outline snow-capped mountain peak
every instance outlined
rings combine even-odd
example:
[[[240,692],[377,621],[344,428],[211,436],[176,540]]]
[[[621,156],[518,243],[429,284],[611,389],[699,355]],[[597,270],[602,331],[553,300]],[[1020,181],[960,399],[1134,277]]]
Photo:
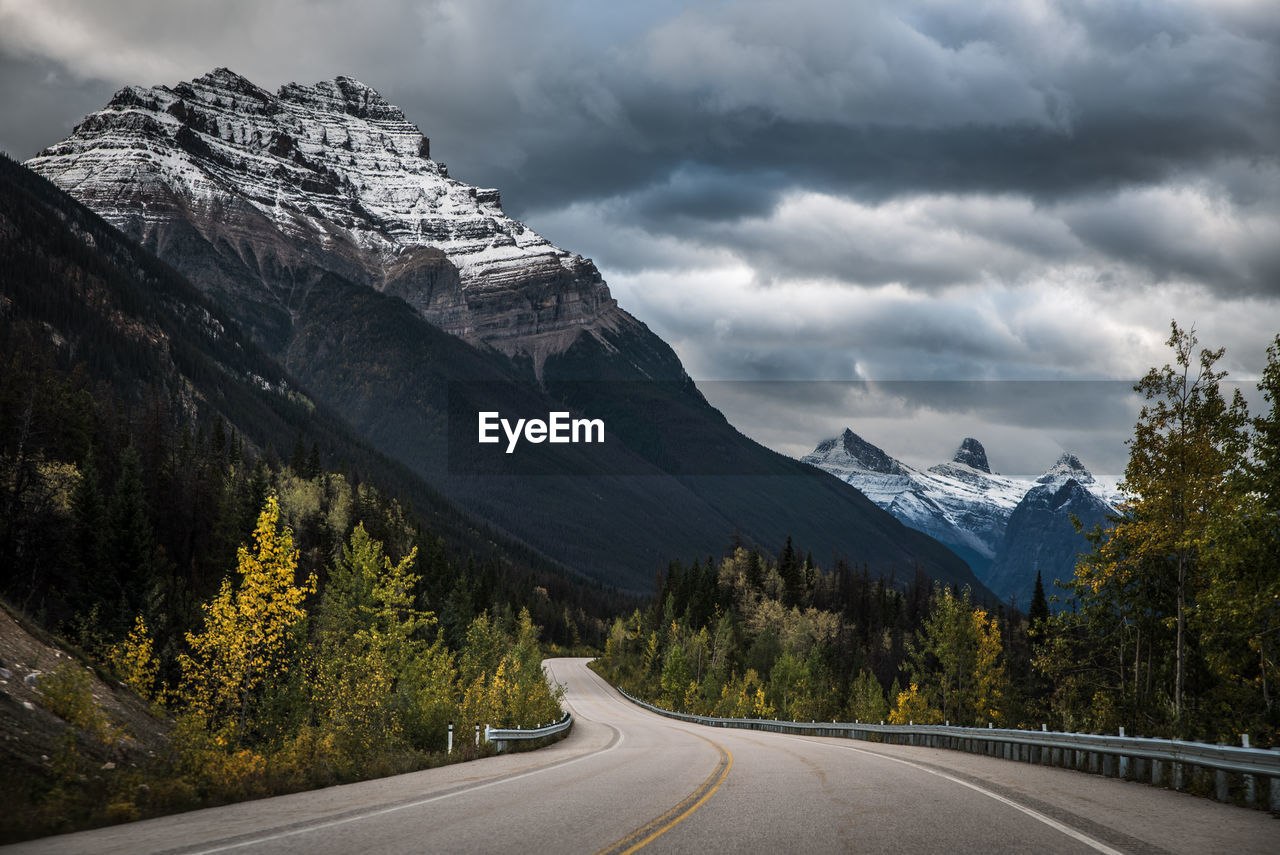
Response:
[[[900,462],[888,455],[881,449],[860,437],[847,427],[841,436],[825,440],[818,445],[810,456],[819,458],[824,462],[823,469],[828,465],[850,470],[859,470],[883,474],[902,475],[906,474],[906,469]]]
[[[536,368],[547,354],[563,352],[584,330],[596,335],[640,325],[617,306],[598,271],[588,259],[555,246],[503,211],[498,190],[475,187],[451,178],[445,166],[431,159],[428,138],[402,112],[369,86],[346,75],[309,85],[290,82],[273,94],[227,68],[173,86],[125,87],[102,109],[86,117],[67,139],[46,149],[26,163],[134,238],[159,250],[190,241],[192,225],[206,244],[225,254],[215,262],[224,270],[244,264],[285,312],[311,269],[327,270],[404,299],[431,322],[459,336],[532,357]],[[254,330],[255,309],[241,318]],[[247,296],[261,303],[262,292]]]
[[[1065,453],[1041,476],[1033,481],[992,474],[985,447],[975,438],[966,437],[950,460],[922,471],[901,462],[848,429],[840,436],[826,440],[802,460],[827,471],[861,490],[868,498],[906,524],[945,543],[969,562],[976,575],[999,595],[1027,599],[1021,574],[1033,544],[1042,543],[1035,556],[1036,567],[1065,576],[1074,563],[1078,540],[1068,518],[1073,513],[1098,523],[1119,500],[1117,492],[1095,479],[1075,454]]]
[[[1087,485],[1095,483],[1094,477],[1075,454],[1064,452],[1054,464],[1046,472],[1036,479],[1037,483],[1043,484],[1062,483],[1069,479],[1073,479],[1081,485]]]
[[[962,464],[986,473],[991,474],[987,456],[984,448],[978,440],[971,437],[966,437],[962,441],[952,458],[952,462]]]

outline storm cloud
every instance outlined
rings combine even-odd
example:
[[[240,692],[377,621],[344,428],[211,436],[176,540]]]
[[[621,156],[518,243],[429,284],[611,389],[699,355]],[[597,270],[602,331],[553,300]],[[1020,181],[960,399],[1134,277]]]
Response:
[[[500,0],[0,0],[0,147],[23,158],[64,137],[77,120],[125,84],[173,84],[225,65],[266,87],[349,74],[377,88],[432,137],[432,153],[469,183],[502,188],[505,207],[559,244],[594,258],[623,306],[673,343],[696,380],[770,381],[751,392],[726,384],[720,394],[736,424],[767,443],[794,453],[837,428],[839,402],[769,386],[777,381],[1128,380],[1169,359],[1163,345],[1171,317],[1195,327],[1205,344],[1229,346],[1225,365],[1235,378],[1259,374],[1266,346],[1280,330],[1280,19],[1270,2],[1093,3],[1026,0],[1007,4],[795,0],[624,4]],[[882,420],[858,409],[858,418],[885,431],[858,430],[896,455],[944,456],[959,438],[943,432],[987,429],[992,436],[1023,430],[1028,455],[1036,455],[1046,433],[1043,424],[974,405],[971,421],[897,409],[880,398]],[[1122,427],[1119,410],[1100,405],[1121,427],[1101,433],[1079,406],[1057,413],[1061,441],[1115,464]],[[893,448],[889,436],[910,437],[913,450]]]

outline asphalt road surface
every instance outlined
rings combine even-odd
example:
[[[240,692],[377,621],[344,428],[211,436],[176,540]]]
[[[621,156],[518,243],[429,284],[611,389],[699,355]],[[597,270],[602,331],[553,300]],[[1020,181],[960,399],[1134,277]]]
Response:
[[[629,703],[586,667],[585,658],[547,661],[549,675],[567,688],[566,703],[576,721],[569,737],[547,748],[373,781],[228,806],[21,844],[4,851],[50,853],[303,853],[307,855],[442,852],[581,853],[668,852],[735,853],[855,852],[860,853],[1279,853],[1280,821],[1267,814],[1130,782],[936,749],[702,727],[661,718]]]

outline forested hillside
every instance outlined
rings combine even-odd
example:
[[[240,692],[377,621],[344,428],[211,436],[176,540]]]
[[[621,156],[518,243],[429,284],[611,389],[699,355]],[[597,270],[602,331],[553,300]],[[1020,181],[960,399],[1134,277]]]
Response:
[[[456,510],[405,470],[362,444],[180,277],[38,177],[5,160],[0,170],[0,526],[0,592],[33,633],[39,632],[62,664],[46,672],[7,649],[0,666],[29,690],[32,705],[6,704],[15,733],[37,733],[61,748],[43,758],[6,739],[6,839],[423,766],[441,760],[447,724],[538,724],[560,714],[539,666],[544,643],[574,646],[602,640],[603,617],[621,602]],[[141,763],[128,721],[116,718],[100,690],[125,684],[153,706],[166,747]]]
[[[1074,580],[1060,588],[1040,578],[1029,592],[1030,615],[973,603],[970,593],[918,580],[904,592],[841,563],[826,572],[789,545],[776,559],[743,548],[722,559],[670,565],[658,600],[613,624],[598,668],[617,684],[668,708],[694,713],[799,720],[849,720],[1010,726],[1101,732],[1235,741],[1245,732],[1255,744],[1274,745],[1280,735],[1280,489],[1280,335],[1271,349],[1260,386],[1270,411],[1250,419],[1239,393],[1228,399],[1221,390],[1220,350],[1197,350],[1196,335],[1173,326],[1173,363],[1152,371],[1135,387],[1148,399],[1132,438],[1123,487],[1132,497],[1106,527],[1089,532],[1094,551],[1081,560]],[[1051,617],[1046,588],[1062,607]]]

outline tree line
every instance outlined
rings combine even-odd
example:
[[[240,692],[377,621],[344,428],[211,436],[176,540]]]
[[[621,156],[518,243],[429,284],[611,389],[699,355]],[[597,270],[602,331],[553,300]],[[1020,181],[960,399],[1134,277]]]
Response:
[[[559,718],[559,702],[540,665],[545,648],[583,650],[603,641],[602,598],[574,598],[530,571],[492,557],[459,556],[408,508],[353,472],[327,470],[316,445],[299,434],[290,459],[254,446],[225,421],[200,422],[157,392],[135,407],[124,405],[106,385],[27,352],[7,352],[0,380],[0,585],[5,600],[36,624],[60,635],[103,675],[126,682],[172,725],[168,751],[149,768],[106,775],[69,740],[64,754],[40,769],[26,769],[3,786],[33,834],[422,767],[442,760],[448,724],[454,723],[464,757],[475,753],[474,726],[534,726]],[[126,737],[97,707],[81,667],[42,676],[41,690],[60,715],[108,746]]]
[[[1169,338],[1173,362],[1150,371],[1134,388],[1145,400],[1129,444],[1130,456],[1121,488],[1128,497],[1108,523],[1088,533],[1092,551],[1081,556],[1072,580],[1035,580],[1029,613],[973,601],[972,594],[914,579],[904,587],[856,572],[842,559],[826,570],[788,543],[776,557],[740,545],[722,558],[668,566],[655,602],[613,622],[597,666],[610,680],[659,705],[686,712],[739,717],[1006,726],[1108,732],[1239,742],[1240,734],[1250,734],[1254,745],[1274,745],[1280,732],[1278,655],[1280,631],[1280,336],[1274,341],[1258,386],[1270,410],[1251,418],[1241,393],[1226,394],[1221,350],[1200,349],[1195,334],[1174,323]],[[1049,596],[1060,602],[1051,614]]]

